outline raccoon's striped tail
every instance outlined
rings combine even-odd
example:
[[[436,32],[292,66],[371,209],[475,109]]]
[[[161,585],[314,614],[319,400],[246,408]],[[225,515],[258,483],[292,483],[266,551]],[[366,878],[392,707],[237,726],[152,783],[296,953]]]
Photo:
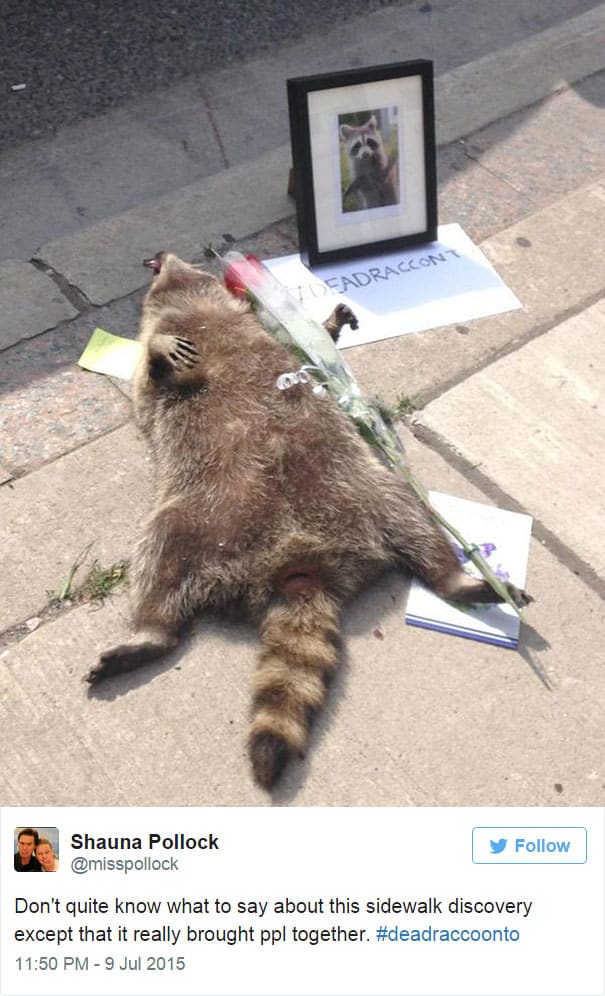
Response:
[[[261,629],[262,647],[258,670],[255,675],[251,725],[249,733],[249,747],[255,781],[264,788],[270,789],[278,778],[290,756],[302,752],[306,745],[311,717],[325,699],[327,681],[337,667],[340,644],[338,603],[323,591],[315,589],[273,606],[268,610]]]

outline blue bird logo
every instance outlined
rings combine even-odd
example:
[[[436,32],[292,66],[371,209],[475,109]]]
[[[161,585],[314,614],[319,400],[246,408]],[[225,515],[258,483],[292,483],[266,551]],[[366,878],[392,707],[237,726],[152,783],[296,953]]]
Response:
[[[503,852],[506,846],[507,842],[507,838],[502,838],[497,841],[490,840],[491,854],[498,854]]]

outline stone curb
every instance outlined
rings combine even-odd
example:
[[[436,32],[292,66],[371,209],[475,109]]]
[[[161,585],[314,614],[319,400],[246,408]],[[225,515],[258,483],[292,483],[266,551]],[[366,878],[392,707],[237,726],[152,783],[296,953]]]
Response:
[[[550,94],[603,68],[605,61],[605,4],[561,24],[548,29],[517,44],[483,57],[450,72],[436,81],[436,98],[437,138],[439,144],[448,144],[480,128],[541,100]]]
[[[90,227],[81,233],[51,242],[40,250],[39,258],[83,292],[92,304],[101,305],[137,290],[148,282],[148,275],[141,265],[143,259],[166,247],[187,259],[200,259],[205,246],[222,244],[225,233],[234,239],[241,238],[291,214],[293,209],[286,190],[290,159],[289,147],[283,145],[250,164],[237,166]]]

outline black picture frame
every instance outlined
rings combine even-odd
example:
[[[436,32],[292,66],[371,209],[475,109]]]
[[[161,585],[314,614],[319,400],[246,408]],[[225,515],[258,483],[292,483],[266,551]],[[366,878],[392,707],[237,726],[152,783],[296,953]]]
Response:
[[[437,197],[433,62],[425,59],[286,80],[287,87],[300,254],[308,266],[399,250],[403,247],[434,241],[437,235]]]

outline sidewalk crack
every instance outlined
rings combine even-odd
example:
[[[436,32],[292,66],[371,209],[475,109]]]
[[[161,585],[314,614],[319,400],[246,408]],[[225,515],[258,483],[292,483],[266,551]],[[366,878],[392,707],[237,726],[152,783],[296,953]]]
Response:
[[[497,180],[505,184],[516,193],[521,195],[525,192],[521,188],[516,186],[505,176],[492,169],[491,169],[482,162],[480,157],[482,152],[478,151],[474,156],[467,148],[463,148],[463,154],[471,161],[477,164],[482,169]],[[464,141],[460,143],[464,145]]]
[[[198,90],[208,117],[209,121],[223,164],[223,168],[230,168],[230,164],[214,114],[210,103],[203,87],[199,84]]]
[[[83,292],[55,270],[47,263],[36,257],[32,257],[30,263],[38,270],[46,275],[56,285],[63,295],[81,315],[92,307],[91,303]]]

